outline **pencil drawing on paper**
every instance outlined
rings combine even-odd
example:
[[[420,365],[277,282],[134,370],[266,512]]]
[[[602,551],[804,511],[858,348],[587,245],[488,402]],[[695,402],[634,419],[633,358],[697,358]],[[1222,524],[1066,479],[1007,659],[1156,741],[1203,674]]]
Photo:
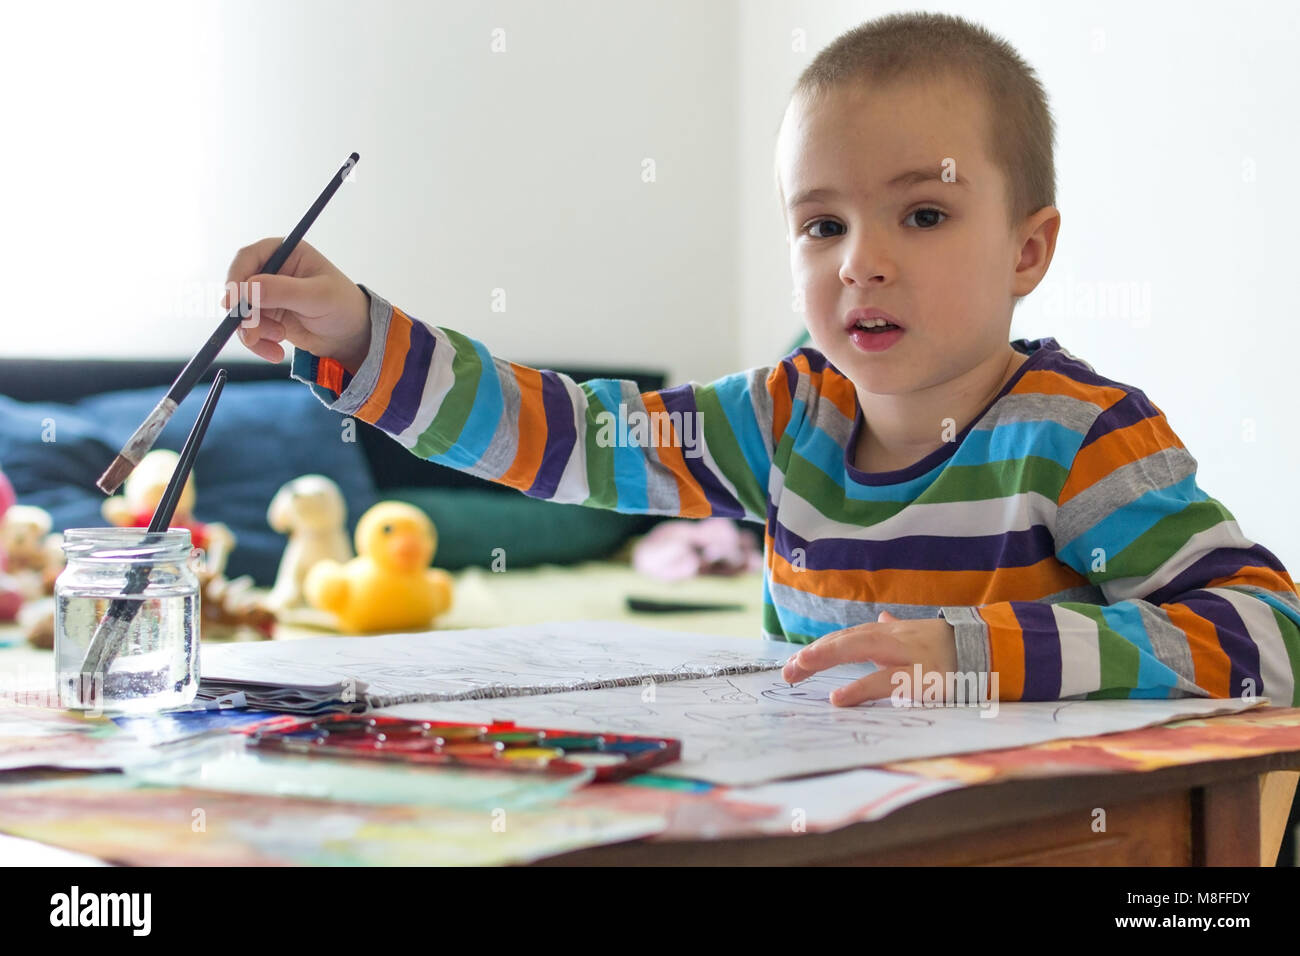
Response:
[[[996,720],[983,719],[981,707],[897,706],[887,698],[843,708],[829,702],[830,691],[858,677],[825,672],[791,687],[773,671],[680,681],[656,686],[652,695],[637,686],[529,697],[393,707],[392,714],[415,718],[473,721],[492,719],[585,732],[635,733],[678,738],[684,746],[680,762],[657,768],[656,773],[740,786],[797,776],[888,764],[904,760],[1026,745],[1050,740],[1130,729],[1172,719],[1182,711],[1201,712],[1221,706],[1240,710],[1240,702],[1203,700],[1072,702],[1028,702],[1004,704]]]
[[[1132,729],[1183,717],[1241,710],[1251,702],[1189,699],[1004,703],[993,721],[986,707],[898,706],[888,698],[845,708],[830,703],[829,692],[861,677],[870,665],[840,665],[792,686],[781,679],[779,667],[792,651],[751,640],[671,633],[614,622],[560,622],[549,625],[447,633],[300,640],[271,645],[227,645],[204,649],[203,679],[259,681],[301,692],[304,685],[330,686],[350,676],[369,687],[365,701],[395,704],[385,712],[410,718],[473,721],[497,719],[582,732],[630,733],[681,739],[683,759],[656,772],[730,785],[746,785],[797,776]]]

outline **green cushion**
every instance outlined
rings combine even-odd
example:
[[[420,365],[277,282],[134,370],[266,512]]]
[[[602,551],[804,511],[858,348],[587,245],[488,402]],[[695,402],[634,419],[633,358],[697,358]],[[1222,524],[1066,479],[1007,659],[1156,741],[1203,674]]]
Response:
[[[548,563],[567,564],[607,557],[633,535],[641,533],[662,519],[656,516],[624,514],[608,510],[533,499],[521,493],[505,494],[474,489],[409,487],[383,490],[381,496],[410,503],[426,511],[438,530],[438,545],[433,564],[440,569],[455,570],[470,566],[492,567],[495,549],[502,548],[506,570]]]
[[[804,328],[795,339],[787,348],[783,355],[787,355],[791,352],[803,346],[812,346],[812,342],[810,334],[807,328]]]

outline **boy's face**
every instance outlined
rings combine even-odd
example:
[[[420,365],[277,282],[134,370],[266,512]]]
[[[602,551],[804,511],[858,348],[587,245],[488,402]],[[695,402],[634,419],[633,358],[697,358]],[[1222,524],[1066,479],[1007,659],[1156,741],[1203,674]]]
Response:
[[[985,101],[951,80],[926,84],[906,83],[868,89],[858,85],[834,91],[814,106],[795,100],[787,110],[778,142],[778,161],[795,287],[803,292],[808,327],[815,345],[863,391],[879,394],[905,394],[949,382],[1000,352],[1009,355],[1008,336],[1013,296],[1029,291],[1017,286],[1016,268],[1024,240],[1008,226],[1003,176],[987,157],[984,149]],[[903,330],[887,348],[873,352],[861,346],[887,343],[849,329],[849,310],[875,307],[890,313]],[[934,181],[890,186],[893,178],[917,169],[933,176]],[[816,188],[834,193],[805,200],[800,195]],[[957,182],[939,180],[947,167],[956,175]]]

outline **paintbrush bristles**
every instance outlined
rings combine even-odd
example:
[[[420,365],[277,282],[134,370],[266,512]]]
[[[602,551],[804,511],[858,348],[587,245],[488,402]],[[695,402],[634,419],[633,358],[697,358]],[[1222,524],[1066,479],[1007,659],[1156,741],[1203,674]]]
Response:
[[[113,495],[135,468],[135,463],[123,455],[119,453],[114,461],[96,482],[98,488],[107,495]]]

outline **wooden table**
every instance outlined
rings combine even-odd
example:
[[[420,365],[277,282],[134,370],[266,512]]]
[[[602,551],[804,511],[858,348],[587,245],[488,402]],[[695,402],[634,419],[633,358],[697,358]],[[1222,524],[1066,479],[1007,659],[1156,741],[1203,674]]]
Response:
[[[1010,865],[1273,866],[1300,776],[1300,749],[1291,752],[1183,765],[1158,770],[1013,780],[960,788],[903,807],[881,820],[859,823],[827,833],[693,841],[642,840],[581,850],[540,861],[536,865]],[[1105,832],[1093,832],[1098,809],[1105,812]]]
[[[688,841],[645,840],[581,850],[540,861],[536,865],[1098,865],[1274,865],[1300,775],[1299,749],[1270,755],[1200,762],[1155,770],[1013,780],[964,787],[903,807],[882,820],[856,824],[827,833]],[[0,661],[9,666],[49,668],[52,654],[19,646],[0,651]],[[1093,832],[1094,810],[1105,810],[1105,832]]]

